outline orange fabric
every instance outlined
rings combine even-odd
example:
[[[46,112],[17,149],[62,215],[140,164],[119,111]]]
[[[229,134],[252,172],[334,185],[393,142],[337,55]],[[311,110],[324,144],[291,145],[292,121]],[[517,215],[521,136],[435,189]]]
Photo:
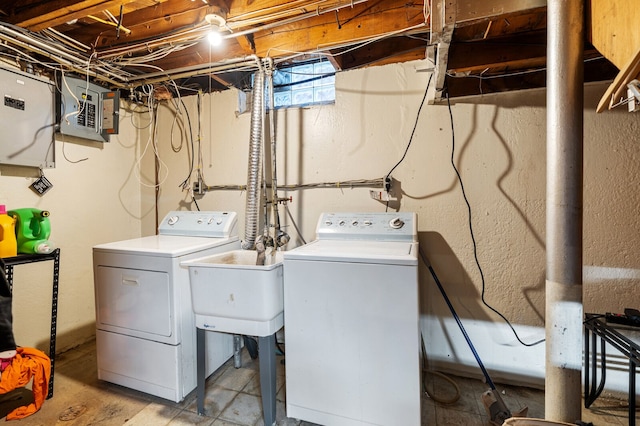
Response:
[[[48,386],[51,370],[51,363],[49,357],[43,352],[33,348],[22,347],[18,347],[16,355],[12,362],[2,373],[0,380],[0,394],[6,393],[19,387],[25,386],[33,376],[32,391],[35,401],[27,406],[19,407],[7,415],[6,419],[11,420],[24,418],[38,411],[44,402],[48,394]]]

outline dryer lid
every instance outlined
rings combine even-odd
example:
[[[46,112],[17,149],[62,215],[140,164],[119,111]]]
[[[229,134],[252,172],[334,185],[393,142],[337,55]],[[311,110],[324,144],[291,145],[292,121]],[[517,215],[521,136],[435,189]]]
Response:
[[[94,251],[144,255],[170,257],[178,257],[205,250],[230,244],[239,241],[239,237],[219,238],[196,237],[163,235],[151,236],[131,239],[102,244],[94,246]]]

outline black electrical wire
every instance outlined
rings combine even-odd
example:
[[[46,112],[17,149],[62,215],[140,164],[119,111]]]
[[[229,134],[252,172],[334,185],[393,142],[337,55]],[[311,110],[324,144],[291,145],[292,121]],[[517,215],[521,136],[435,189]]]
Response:
[[[416,118],[413,129],[406,148],[403,155],[399,161],[392,167],[385,177],[385,185],[387,180],[391,174],[402,162],[405,158],[411,145],[419,120],[420,114],[428,93],[433,74],[431,73],[421,102],[417,113]]]
[[[197,211],[201,211],[201,210],[197,202],[196,198],[192,196],[192,201],[196,207]]]
[[[476,242],[472,224],[472,211],[464,186],[461,176],[458,169],[455,164],[454,158],[455,150],[455,136],[453,116],[450,101],[448,90],[445,89],[445,97],[446,97],[450,120],[452,136],[451,161],[452,166],[457,176],[461,189],[462,194],[467,207],[468,215],[468,222],[473,248],[474,259],[480,274],[482,287],[481,292],[481,299],[483,304],[503,319],[510,328],[518,341],[521,344],[528,347],[537,345],[545,341],[545,338],[532,343],[526,343],[521,340],[511,323],[503,314],[494,308],[485,301],[485,294],[486,286],[484,274],[478,258]]]

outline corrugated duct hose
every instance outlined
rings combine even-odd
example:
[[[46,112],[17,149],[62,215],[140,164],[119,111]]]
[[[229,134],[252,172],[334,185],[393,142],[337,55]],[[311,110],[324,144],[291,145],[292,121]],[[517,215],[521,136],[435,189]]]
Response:
[[[258,226],[258,210],[261,170],[261,162],[262,132],[263,123],[262,116],[264,92],[264,72],[261,66],[255,76],[252,98],[251,127],[251,134],[249,150],[246,205],[245,216],[245,237],[241,245],[242,249],[247,250],[253,249],[255,245]]]
[[[252,250],[257,247],[257,259],[256,264],[264,264],[264,245],[261,238],[256,244],[258,224],[258,211],[259,195],[262,172],[262,141],[264,98],[264,80],[265,74],[260,61],[256,56],[256,61],[259,68],[255,75],[254,85],[252,95],[251,127],[247,179],[247,190],[245,214],[245,236],[240,247],[245,250]],[[258,356],[258,345],[255,338],[243,335],[244,344],[253,360]]]

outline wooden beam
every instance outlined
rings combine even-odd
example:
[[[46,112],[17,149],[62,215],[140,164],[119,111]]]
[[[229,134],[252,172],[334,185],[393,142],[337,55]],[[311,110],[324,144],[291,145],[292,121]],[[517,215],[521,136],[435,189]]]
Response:
[[[220,73],[220,75],[216,74],[211,74],[209,77],[214,81],[222,85],[226,88],[232,87],[232,83],[228,80],[224,79]]]
[[[546,32],[546,7],[523,12],[500,16],[472,22],[467,22],[463,24],[457,24],[453,36],[453,41],[477,41],[502,37],[511,37],[521,33],[540,32]]]
[[[425,20],[423,13],[422,5],[412,4],[402,0],[385,0],[365,3],[341,10],[337,13],[327,13],[307,19],[303,21],[255,33],[256,53],[260,56],[279,56],[293,52],[304,52],[308,53],[330,49],[334,49],[341,45],[356,45],[358,41],[366,41],[376,37],[383,37],[387,34],[397,32],[423,24]]]
[[[245,53],[247,55],[254,54],[255,52],[255,44],[253,38],[253,34],[246,34],[248,35],[236,37],[235,39],[238,44]]]
[[[227,20],[232,26],[239,28],[243,27],[242,22],[251,22],[246,25],[256,25],[260,23],[272,22],[277,19],[283,19],[286,17],[303,14],[309,12],[317,12],[319,15],[324,10],[338,6],[347,7],[352,7],[354,3],[350,0],[250,0],[237,1],[231,3]]]
[[[434,80],[434,89],[429,96],[428,102],[433,103],[442,100],[446,81],[449,57],[449,50],[457,17],[457,0],[433,0],[431,10],[431,43],[437,43],[435,47],[430,48],[429,58],[434,62],[434,68],[433,72]]]
[[[456,5],[456,25],[460,26],[466,23],[481,20],[485,20],[512,14],[522,13],[522,12],[540,8],[546,8],[547,0],[485,0],[479,1],[475,0],[457,0]]]
[[[513,37],[496,40],[490,40],[479,42],[455,43],[450,46],[449,53],[448,72],[458,73],[481,72],[489,68],[503,67],[509,69],[525,69],[546,66],[546,33],[539,33],[532,36]]]
[[[198,43],[188,48],[174,53],[168,57],[152,62],[153,65],[157,66],[166,71],[186,67],[213,62],[220,62],[226,59],[239,58],[246,56],[243,48],[233,39],[225,39],[221,46],[212,47],[206,41]]]
[[[124,16],[125,25],[133,32],[123,37],[117,38],[115,32],[107,32],[96,35],[96,31],[90,26],[85,28],[81,27],[75,30],[66,32],[67,35],[86,44],[95,44],[98,50],[154,38],[164,34],[170,34],[178,29],[189,28],[204,24],[205,16],[208,12],[209,6],[201,2],[194,2],[190,0],[178,0],[164,1],[152,7],[135,10]]]
[[[366,66],[380,66],[390,64],[399,63],[417,60],[421,60],[425,59],[425,49],[422,47],[400,53],[394,56],[385,57],[370,63]]]
[[[491,78],[479,79],[478,76],[460,77],[447,76],[447,87],[450,98],[466,96],[472,96],[493,93],[536,88],[541,88],[546,86],[546,68],[540,68],[540,69],[525,73],[508,73],[499,78]],[[594,50],[585,52],[585,58],[595,58],[599,57],[600,59],[585,62],[584,67],[584,82],[611,80],[615,75],[618,69]]]
[[[337,14],[341,23],[336,22],[336,14],[325,14],[294,23],[254,33],[255,53],[261,57],[277,57],[290,55],[292,51],[309,53],[323,51],[344,43],[352,43],[354,39],[363,40],[386,33],[421,24],[424,20],[421,6],[408,6],[404,0],[386,0],[358,5]],[[204,42],[173,54],[168,58],[153,63],[166,70],[181,67],[195,65],[203,61],[208,62],[209,49]],[[223,45],[211,50],[211,61],[217,61],[226,59],[243,57],[247,55],[246,47],[236,38],[229,38],[224,41]]]
[[[336,57],[335,62],[339,65],[339,69],[352,69],[374,64],[379,65],[386,63],[403,62],[407,60],[420,59],[424,59],[426,49],[427,41],[414,38],[398,37],[393,37],[352,50],[345,54]]]
[[[57,0],[42,3],[16,15],[13,15],[7,18],[7,22],[26,28],[33,31],[39,31],[43,29],[60,25],[72,20],[81,18],[92,14],[96,14],[108,9],[118,8],[122,5],[135,2],[137,0]]]

